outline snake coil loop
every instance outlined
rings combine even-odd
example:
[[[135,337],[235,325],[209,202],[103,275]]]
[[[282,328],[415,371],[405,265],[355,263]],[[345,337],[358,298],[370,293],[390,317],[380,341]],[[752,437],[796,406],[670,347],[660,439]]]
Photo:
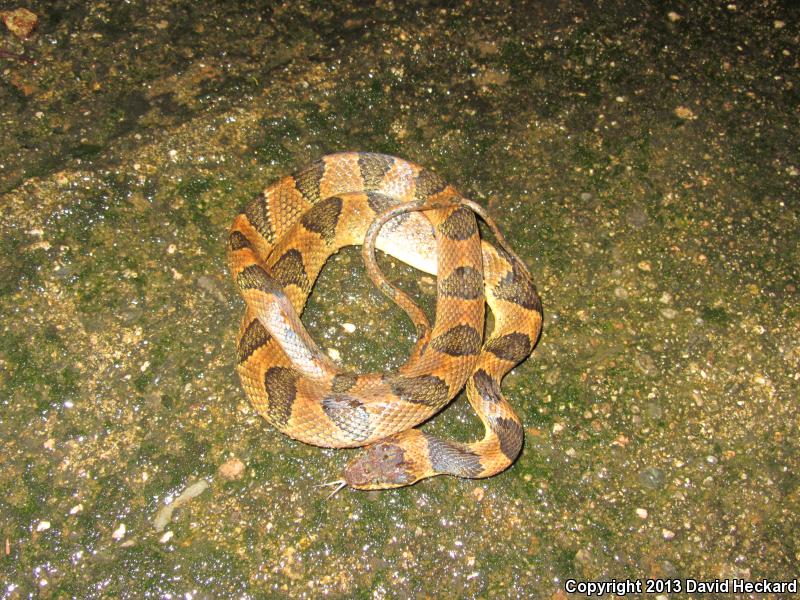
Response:
[[[329,155],[266,188],[233,220],[228,239],[229,269],[247,305],[237,340],[237,369],[244,389],[255,409],[282,433],[307,443],[327,447],[368,447],[346,467],[342,483],[361,490],[406,486],[440,473],[470,478],[489,477],[507,468],[519,454],[524,439],[522,424],[500,391],[500,382],[507,372],[531,353],[540,333],[542,321],[541,303],[528,271],[483,207],[465,198],[435,174],[403,159],[372,153],[352,152]],[[342,369],[319,348],[300,321],[300,315],[320,270],[329,257],[344,246],[361,244],[367,272],[374,283],[409,315],[417,329],[418,339],[406,363],[394,373],[353,374]],[[485,426],[484,438],[469,444],[446,441],[413,428],[443,408],[465,385],[469,401]],[[375,261],[375,247],[437,278],[437,305],[433,326],[412,300],[383,276]],[[487,223],[500,248],[480,239],[474,213]],[[485,303],[494,315],[494,327],[487,339],[483,340]]]

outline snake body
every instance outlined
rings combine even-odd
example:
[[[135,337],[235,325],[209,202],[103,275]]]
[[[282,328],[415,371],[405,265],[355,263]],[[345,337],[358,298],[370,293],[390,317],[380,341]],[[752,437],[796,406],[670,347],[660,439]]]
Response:
[[[402,159],[374,153],[351,152],[329,155],[266,188],[234,219],[227,242],[231,274],[247,305],[237,340],[237,370],[244,389],[256,411],[284,434],[310,444],[327,447],[368,447],[346,467],[343,482],[356,489],[378,489],[410,485],[423,478],[443,474],[472,478],[490,477],[513,463],[523,444],[523,425],[499,390],[503,375],[529,355],[539,335],[542,321],[541,302],[526,267],[508,246],[487,214],[434,173]],[[341,368],[319,349],[298,318],[325,261],[344,246],[360,244],[370,278],[409,315],[417,327],[418,339],[406,363],[394,373],[355,374]],[[412,428],[435,414],[466,385],[468,399],[485,426],[485,437],[471,445],[444,440]],[[385,279],[375,263],[375,247],[423,271],[437,275],[437,306],[433,327],[412,300]],[[499,248],[480,238],[473,212],[483,217],[499,241]],[[483,342],[485,302],[495,316],[492,334]]]

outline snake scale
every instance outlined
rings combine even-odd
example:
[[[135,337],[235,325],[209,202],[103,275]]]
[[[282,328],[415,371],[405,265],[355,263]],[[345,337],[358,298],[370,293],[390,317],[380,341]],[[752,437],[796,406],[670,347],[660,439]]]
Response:
[[[433,172],[399,158],[374,153],[348,152],[329,155],[266,188],[234,219],[227,242],[231,274],[247,306],[237,340],[237,370],[244,389],[256,411],[284,434],[309,444],[326,447],[367,447],[346,468],[340,484],[357,489],[378,489],[405,486],[434,475],[447,474],[468,478],[487,478],[507,468],[520,452],[524,436],[521,422],[501,393],[500,382],[507,372],[531,353],[542,327],[541,303],[530,274],[481,206],[465,198]],[[368,276],[413,319],[418,339],[405,364],[395,372],[358,374],[345,370],[330,359],[311,338],[299,318],[315,280],[327,259],[346,245],[361,245]],[[485,437],[469,445],[441,439],[414,428],[444,407],[466,384],[467,398],[485,426]],[[375,247],[437,278],[437,301],[433,326],[410,298],[386,279],[375,263]],[[497,241],[497,246],[480,239],[475,213],[486,222]],[[492,310],[495,325],[487,339],[483,340],[485,304]]]

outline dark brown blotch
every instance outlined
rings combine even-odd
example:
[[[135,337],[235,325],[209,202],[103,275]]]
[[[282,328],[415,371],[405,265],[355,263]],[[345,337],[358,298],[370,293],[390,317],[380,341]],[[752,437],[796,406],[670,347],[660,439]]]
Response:
[[[387,195],[375,192],[368,192],[367,197],[368,203],[370,207],[375,213],[379,215],[398,203],[397,201]]]
[[[283,367],[272,367],[264,374],[264,385],[268,398],[269,407],[268,411],[270,420],[280,427],[284,426],[288,423],[297,391],[296,386],[299,376],[296,372],[289,368]]]
[[[256,350],[266,344],[271,338],[270,334],[263,326],[258,319],[254,319],[247,327],[239,340],[237,348],[237,359],[240,364],[247,360]]]
[[[424,433],[427,443],[429,456],[432,467],[435,472],[442,474],[450,474],[461,477],[476,477],[481,473],[482,469],[479,456],[462,444],[446,441]]]
[[[244,213],[252,227],[263,237],[270,242],[274,242],[274,230],[269,217],[269,208],[265,197],[262,192],[252,200],[245,208]]]
[[[347,433],[352,440],[362,441],[368,438],[372,430],[369,413],[361,401],[351,396],[340,394],[334,394],[323,398],[322,403],[323,410],[333,423],[343,431]]]
[[[375,190],[381,188],[385,175],[390,171],[395,161],[389,156],[373,153],[363,153],[359,155],[358,164],[363,181],[365,190]]]
[[[444,221],[439,224],[438,229],[442,234],[451,239],[460,241],[465,240],[477,234],[477,225],[473,213],[465,207],[459,207],[450,214]]]
[[[434,172],[427,170],[422,170],[417,176],[415,190],[415,200],[426,200],[430,197],[442,192],[447,186],[443,179]]]
[[[500,401],[500,389],[497,380],[490,375],[484,369],[478,369],[472,376],[473,383],[477,392],[483,401],[489,403],[494,404]]]
[[[280,284],[261,267],[258,265],[247,265],[238,275],[236,279],[237,285],[241,290],[256,289],[271,294],[279,294],[283,292]]]
[[[330,244],[336,238],[336,229],[342,210],[342,198],[335,196],[326,199],[320,202],[305,213],[301,218],[301,223],[306,229],[319,234],[326,243]]]
[[[502,453],[512,462],[516,459],[522,447],[524,436],[523,428],[520,423],[510,418],[500,417],[490,419],[492,431],[497,435]]]
[[[397,376],[387,381],[393,393],[405,401],[426,406],[437,407],[441,406],[449,400],[449,387],[443,379],[432,375],[425,375],[416,377]]]
[[[526,358],[532,350],[531,341],[528,335],[520,332],[515,332],[490,340],[485,349],[499,358],[516,364]]]
[[[530,310],[534,310],[540,313],[542,312],[541,301],[534,285],[527,277],[523,275],[520,268],[514,263],[512,270],[507,273],[494,289],[494,294],[497,298],[511,302]]]
[[[321,192],[321,182],[324,176],[325,170],[325,164],[323,160],[318,160],[294,175],[296,189],[310,202],[314,204],[320,200]]]
[[[470,266],[460,266],[453,270],[451,274],[439,284],[439,293],[444,296],[455,297],[468,300],[480,298],[483,293],[483,277],[480,271]]]
[[[351,389],[356,383],[358,379],[357,375],[350,373],[340,373],[335,376],[332,382],[332,391],[335,393],[344,393]]]
[[[229,249],[233,251],[238,250],[245,248],[252,248],[251,243],[243,233],[239,231],[232,231],[229,236],[228,243]]]
[[[286,286],[292,284],[297,286],[302,289],[307,291],[310,287],[309,281],[306,273],[301,253],[296,249],[290,249],[282,255],[270,269],[272,275],[281,285]]]
[[[433,339],[429,345],[440,352],[453,356],[464,356],[477,354],[480,350],[481,344],[481,335],[477,330],[469,325],[463,324],[454,327]]]

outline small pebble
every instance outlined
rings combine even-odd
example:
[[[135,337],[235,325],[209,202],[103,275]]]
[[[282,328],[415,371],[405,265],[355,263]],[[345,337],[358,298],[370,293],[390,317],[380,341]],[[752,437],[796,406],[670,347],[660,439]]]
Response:
[[[69,512],[70,515],[74,515],[83,511],[83,507],[82,503],[79,503],[71,508]]]
[[[654,467],[648,467],[639,472],[638,479],[641,486],[647,489],[656,490],[661,488],[665,482],[665,475],[663,471]]]
[[[0,13],[0,18],[12,34],[19,38],[25,38],[29,36],[38,23],[38,18],[36,14],[24,8],[18,8],[14,10]]]
[[[48,521],[41,521],[37,524],[36,531],[39,532],[48,530],[51,526],[50,522]]]
[[[218,472],[223,479],[230,480],[236,480],[241,479],[245,469],[245,466],[243,462],[237,458],[233,458],[220,465]]]
[[[125,536],[126,532],[126,527],[124,523],[121,523],[117,528],[112,534],[112,538],[116,540],[120,540]]]
[[[560,423],[555,423],[552,427],[552,433],[556,434],[564,430],[564,425]]]
[[[337,349],[333,348],[328,348],[327,350],[327,354],[335,361],[339,361],[341,357],[340,353]]]
[[[356,328],[355,324],[349,323],[342,323],[342,327],[347,333],[351,333],[355,332]]]
[[[164,543],[168,542],[173,537],[174,533],[172,531],[168,531],[163,534],[159,540],[159,542],[163,544]]]
[[[677,316],[677,312],[675,309],[669,308],[663,308],[660,312],[663,317],[667,319],[673,319]]]
[[[637,266],[638,266],[639,270],[646,272],[650,272],[651,270],[651,266],[649,262],[647,261],[640,261]]]
[[[676,12],[672,11],[670,11],[667,15],[668,19],[672,22],[677,22],[677,21],[681,20],[682,16]]]
[[[662,528],[662,537],[666,540],[670,540],[674,538],[676,534],[672,531],[664,528],[663,530]]]
[[[648,512],[646,509],[642,508],[637,508],[636,510],[636,514],[639,518],[643,519],[647,519],[648,517]]]

